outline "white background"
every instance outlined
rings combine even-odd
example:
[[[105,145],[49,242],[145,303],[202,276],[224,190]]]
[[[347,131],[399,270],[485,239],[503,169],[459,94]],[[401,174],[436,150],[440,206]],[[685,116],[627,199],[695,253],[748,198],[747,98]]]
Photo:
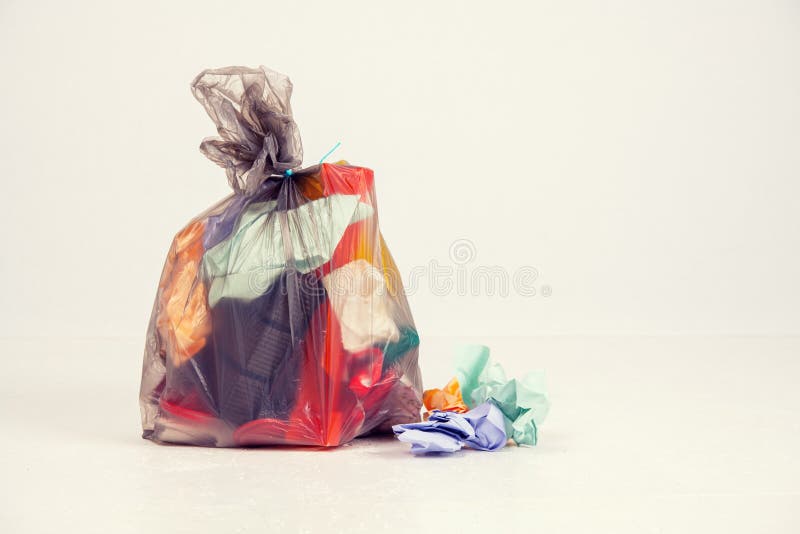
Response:
[[[224,172],[198,153],[201,138],[215,134],[213,124],[190,94],[189,83],[204,67],[263,64],[289,75],[295,84],[293,104],[305,146],[306,163],[313,163],[337,141],[344,143],[334,156],[375,169],[382,229],[404,275],[434,259],[444,266],[453,240],[470,239],[478,255],[468,266],[535,267],[553,296],[434,295],[425,283],[411,297],[422,335],[594,333],[703,333],[800,334],[800,211],[798,207],[800,154],[800,8],[796,2],[574,2],[492,3],[407,2],[393,8],[382,3],[234,2],[3,2],[0,10],[2,235],[0,335],[142,335],[171,236],[192,217],[229,192]]]
[[[442,531],[525,531],[529,525],[551,532],[796,532],[800,496],[798,355],[800,351],[800,4],[791,1],[503,2],[39,2],[0,0],[0,355],[5,371],[0,380],[0,530],[12,532],[232,532],[421,530],[445,521]],[[507,448],[496,454],[466,453],[447,459],[414,459],[398,441],[365,441],[324,454],[276,450],[240,451],[159,447],[139,439],[137,395],[143,338],[158,279],[172,236],[192,217],[230,192],[223,172],[197,151],[201,139],[215,134],[213,124],[190,94],[189,83],[201,69],[231,65],[266,66],[289,75],[295,86],[293,105],[310,165],[340,140],[335,157],[375,169],[382,230],[404,276],[435,261],[451,268],[450,245],[468,239],[477,255],[463,269],[498,266],[511,274],[525,266],[537,268],[536,296],[433,292],[425,280],[409,297],[419,330],[425,386],[442,386],[452,373],[448,353],[453,342],[483,341],[514,376],[539,367],[547,371],[554,407],[535,450]],[[451,511],[466,507],[471,513],[456,529]]]

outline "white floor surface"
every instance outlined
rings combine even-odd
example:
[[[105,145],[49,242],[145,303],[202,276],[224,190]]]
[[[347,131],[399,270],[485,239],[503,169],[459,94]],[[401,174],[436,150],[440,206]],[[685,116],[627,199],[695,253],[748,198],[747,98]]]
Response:
[[[464,451],[448,457],[412,457],[407,446],[390,437],[363,439],[334,450],[272,448],[242,450],[160,446],[141,439],[137,399],[142,343],[137,339],[0,339],[4,368],[0,385],[0,466],[0,531],[9,533],[50,532],[126,533],[171,532],[201,533],[278,532],[464,532],[765,533],[800,533],[800,338],[668,337],[533,337],[484,339],[512,376],[534,369],[546,370],[553,405],[536,448],[508,447],[494,453]],[[425,387],[442,387],[451,374],[451,339],[423,339],[422,352]]]

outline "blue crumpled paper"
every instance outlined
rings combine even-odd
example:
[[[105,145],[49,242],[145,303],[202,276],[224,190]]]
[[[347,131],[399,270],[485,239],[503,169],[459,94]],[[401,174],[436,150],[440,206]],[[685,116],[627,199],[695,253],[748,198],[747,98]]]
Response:
[[[450,453],[458,451],[465,445],[478,450],[491,451],[504,447],[508,439],[505,428],[504,415],[496,405],[490,402],[486,402],[463,414],[453,412],[433,411],[425,422],[395,425],[393,429],[399,440],[412,444],[411,452],[415,454],[436,453]]]

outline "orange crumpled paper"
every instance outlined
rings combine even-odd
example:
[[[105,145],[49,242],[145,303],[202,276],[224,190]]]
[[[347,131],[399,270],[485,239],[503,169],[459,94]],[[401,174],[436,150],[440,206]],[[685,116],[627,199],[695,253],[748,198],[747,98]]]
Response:
[[[470,410],[464,402],[458,380],[454,376],[443,389],[433,389],[425,390],[423,394],[423,402],[429,413],[434,410],[449,411],[447,412],[464,413]]]

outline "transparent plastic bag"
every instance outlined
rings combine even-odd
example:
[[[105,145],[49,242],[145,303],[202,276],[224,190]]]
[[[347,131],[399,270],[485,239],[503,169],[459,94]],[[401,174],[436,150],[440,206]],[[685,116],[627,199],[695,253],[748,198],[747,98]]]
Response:
[[[303,445],[334,446],[375,430],[388,431],[393,424],[419,421],[422,386],[417,360],[419,340],[397,268],[379,230],[373,171],[345,164],[322,164],[300,170],[302,148],[289,104],[291,85],[287,77],[269,70],[235,67],[201,72],[191,89],[218,127],[219,137],[204,140],[202,152],[225,169],[235,193],[194,219],[175,236],[162,274],[146,340],[140,396],[143,436],[156,441],[211,446]]]

